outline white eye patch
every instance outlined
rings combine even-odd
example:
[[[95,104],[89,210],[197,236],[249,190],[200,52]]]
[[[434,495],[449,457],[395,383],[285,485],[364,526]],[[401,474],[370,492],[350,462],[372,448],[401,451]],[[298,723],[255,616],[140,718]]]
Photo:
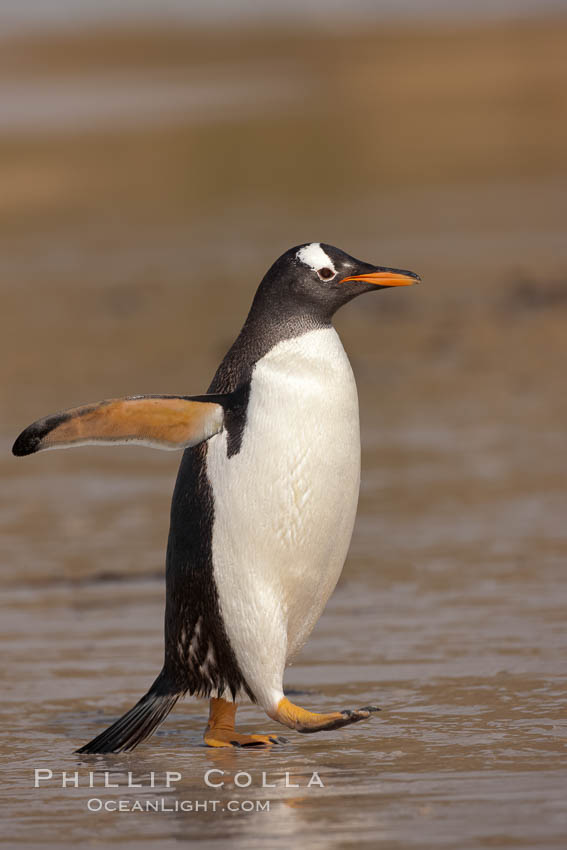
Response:
[[[296,255],[297,259],[315,271],[318,271],[323,268],[329,268],[335,273],[337,272],[331,259],[321,247],[320,243],[312,243],[299,249]]]

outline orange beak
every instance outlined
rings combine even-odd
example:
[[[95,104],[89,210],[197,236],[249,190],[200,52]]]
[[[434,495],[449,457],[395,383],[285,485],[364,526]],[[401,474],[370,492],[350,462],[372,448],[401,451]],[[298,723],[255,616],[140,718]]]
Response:
[[[413,272],[382,268],[370,273],[350,276],[343,278],[339,283],[344,283],[350,281],[357,281],[369,283],[379,286],[387,287],[412,285],[420,282],[421,278]]]

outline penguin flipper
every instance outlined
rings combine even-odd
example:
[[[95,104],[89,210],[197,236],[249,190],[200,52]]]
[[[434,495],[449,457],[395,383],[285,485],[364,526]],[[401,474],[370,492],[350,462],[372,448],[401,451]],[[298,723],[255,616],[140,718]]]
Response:
[[[105,445],[129,443],[167,450],[183,449],[199,444],[222,430],[224,419],[224,406],[216,401],[222,398],[218,396],[198,396],[192,397],[148,395],[107,400],[67,410],[36,421],[25,429],[16,440],[11,451],[15,456],[25,456],[44,450],[92,444]]]

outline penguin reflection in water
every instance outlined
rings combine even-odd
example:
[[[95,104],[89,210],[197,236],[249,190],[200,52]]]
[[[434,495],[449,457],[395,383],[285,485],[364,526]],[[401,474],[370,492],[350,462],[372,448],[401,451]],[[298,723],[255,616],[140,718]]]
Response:
[[[76,445],[128,443],[163,449],[185,449],[173,496],[166,566],[165,656],[163,668],[145,696],[127,713],[77,752],[104,753],[131,750],[150,736],[184,694],[210,698],[210,713],[204,742],[211,747],[268,746],[286,741],[277,735],[249,735],[235,732],[236,702],[246,696],[261,706],[272,720],[303,733],[333,730],[367,719],[376,707],[315,713],[297,706],[283,695],[284,667],[307,640],[339,578],[353,531],[360,481],[360,442],[357,391],[350,364],[332,322],[335,312],[355,297],[366,292],[416,283],[421,278],[412,272],[366,264],[327,244],[310,243],[287,250],[271,267],[260,284],[242,330],[218,368],[207,394],[192,396],[140,396],[108,400],[64,411],[33,423],[17,438],[12,451],[19,456]]]

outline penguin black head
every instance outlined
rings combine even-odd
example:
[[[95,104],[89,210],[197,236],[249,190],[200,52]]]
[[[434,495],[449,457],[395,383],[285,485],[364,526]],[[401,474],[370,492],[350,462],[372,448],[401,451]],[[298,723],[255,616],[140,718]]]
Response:
[[[420,281],[420,276],[410,271],[377,266],[358,260],[337,248],[323,243],[314,242],[293,247],[280,256],[266,274],[257,291],[254,306],[258,309],[276,311],[283,317],[300,316],[326,325],[339,308],[360,294],[396,286],[410,285]]]

